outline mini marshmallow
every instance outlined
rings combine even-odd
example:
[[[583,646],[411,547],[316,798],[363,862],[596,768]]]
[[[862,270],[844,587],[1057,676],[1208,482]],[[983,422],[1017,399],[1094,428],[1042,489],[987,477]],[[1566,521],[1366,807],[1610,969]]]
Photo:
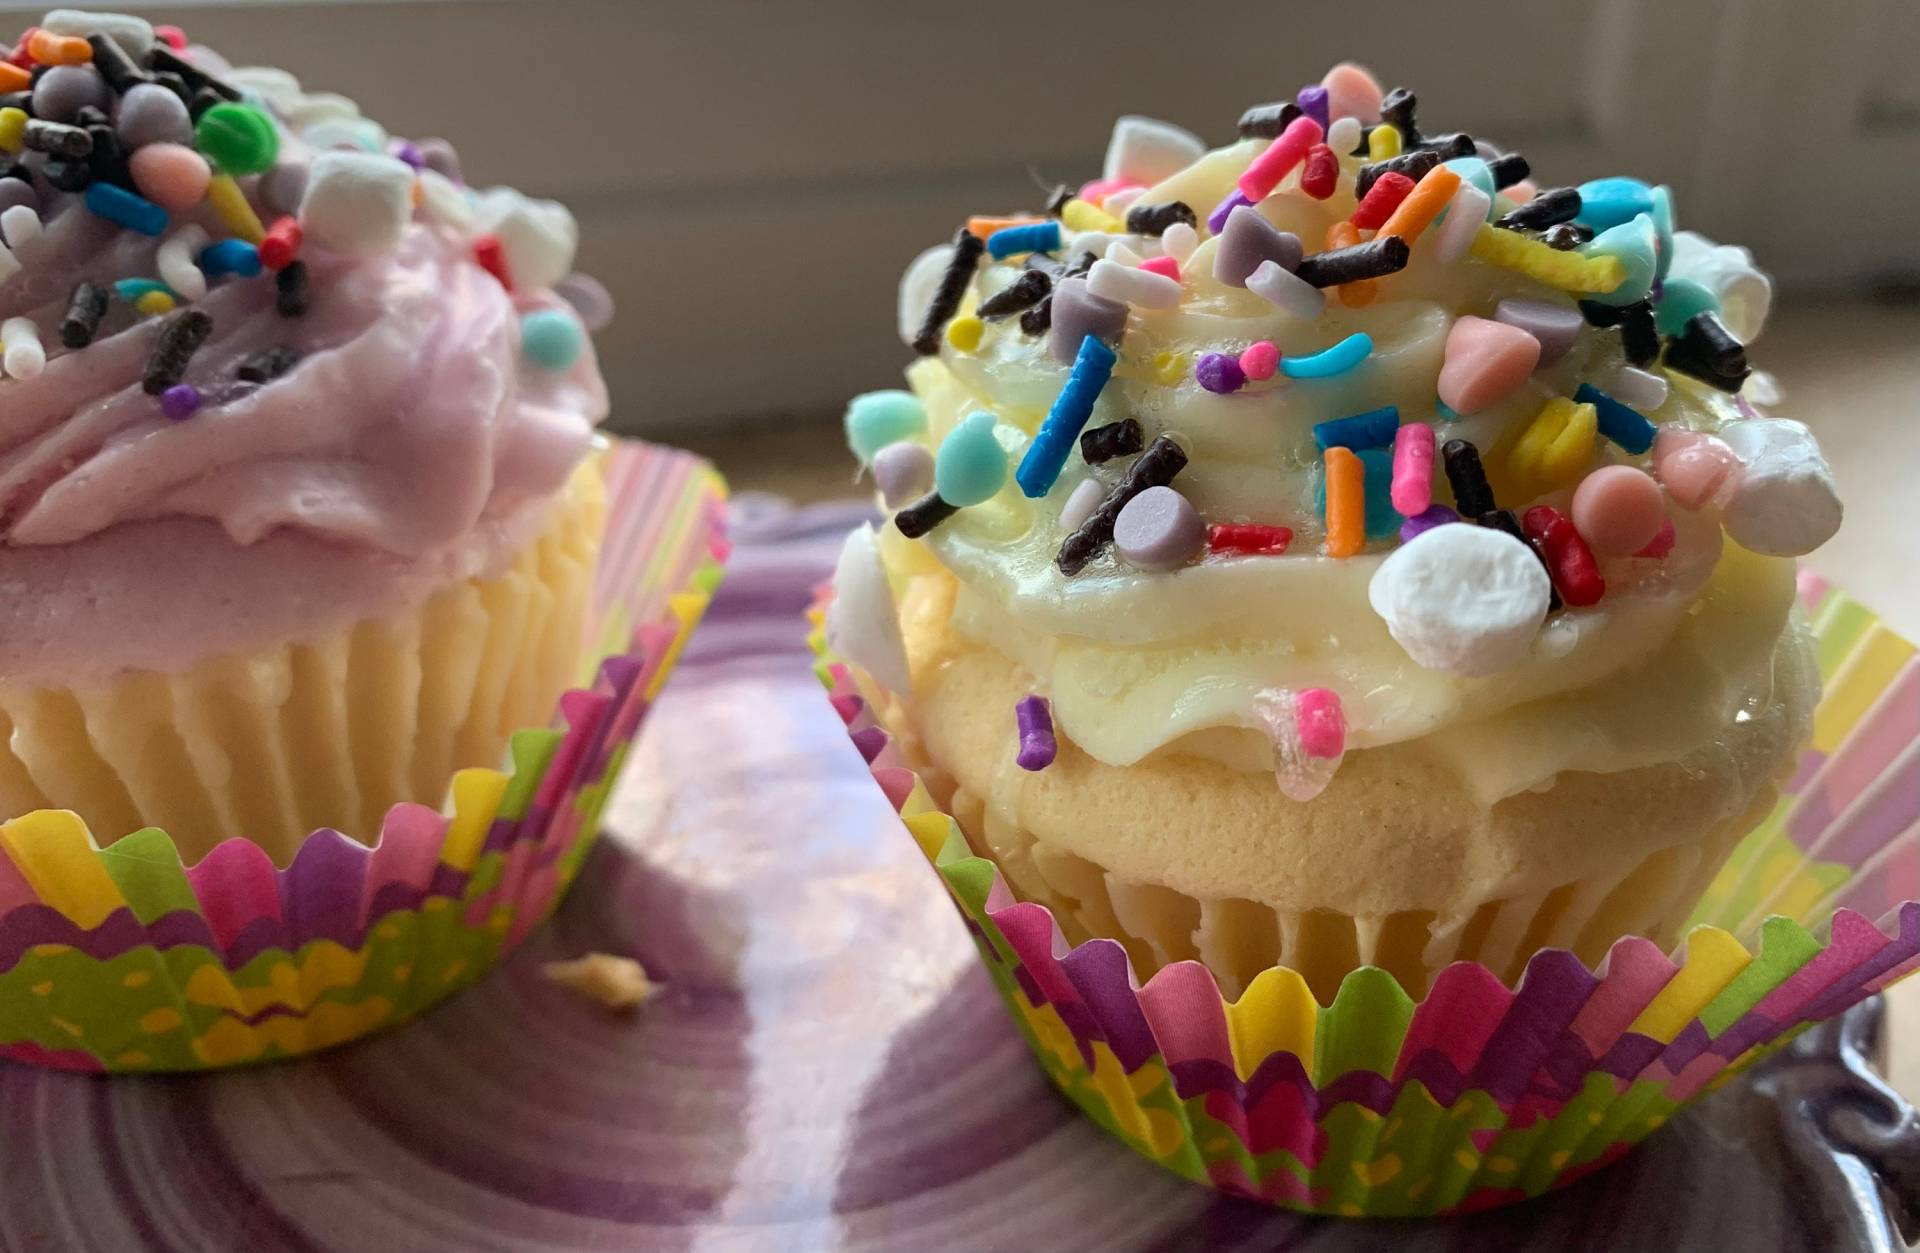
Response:
[[[37,211],[29,205],[19,204],[0,211],[0,238],[4,238],[8,247],[16,249],[39,236],[43,229],[43,223]]]
[[[326,92],[301,93],[287,103],[287,120],[290,127],[300,133],[325,121],[338,120],[357,120],[363,116],[357,102],[338,93]]]
[[[493,234],[500,240],[514,284],[521,289],[548,288],[572,270],[578,243],[578,227],[571,213],[556,201],[531,199],[512,189],[496,187],[482,193],[477,204],[476,227],[483,233]]]
[[[378,123],[363,117],[324,119],[305,128],[300,133],[301,141],[315,150],[346,148],[375,153],[387,151],[388,133]]]
[[[1151,186],[1182,170],[1206,154],[1206,145],[1197,135],[1172,124],[1139,115],[1126,115],[1117,119],[1103,163],[1103,178]]]
[[[826,613],[825,630],[829,647],[839,656],[859,667],[891,691],[904,694],[911,690],[910,673],[900,624],[873,527],[867,523],[851,532],[842,547],[833,580],[834,596]]]
[[[1622,365],[1616,370],[1603,390],[1610,396],[1631,408],[1644,413],[1651,413],[1663,406],[1669,396],[1670,386],[1665,376],[1629,365]],[[1747,390],[1752,391],[1750,378]]]
[[[1722,521],[1728,535],[1748,550],[1771,556],[1801,556],[1811,552],[1833,536],[1842,521],[1843,509],[1831,471],[1808,427],[1796,421],[1769,418],[1741,420],[1727,424],[1717,434],[1743,462],[1743,472],[1724,510]]]
[[[1759,336],[1770,310],[1772,287],[1769,276],[1755,266],[1751,252],[1744,247],[1719,244],[1694,232],[1682,230],[1673,235],[1674,253],[1669,275],[1701,283],[1721,301],[1720,319],[1735,338],[1748,345]]]
[[[897,326],[901,340],[910,347],[914,342],[933,296],[952,258],[953,245],[943,243],[928,248],[918,255],[905,270],[899,283]]]
[[[1425,668],[1465,677],[1489,676],[1515,665],[1528,653],[1549,608],[1550,583],[1544,567],[1526,543],[1497,529],[1460,523],[1425,530],[1392,552],[1380,565],[1369,584],[1369,602],[1413,661]]]
[[[471,230],[475,216],[474,208],[464,189],[440,173],[429,169],[417,172],[421,190],[421,210],[429,220],[459,231]]]
[[[155,41],[154,29],[149,22],[136,16],[118,13],[101,13],[77,9],[62,8],[51,10],[39,23],[40,28],[52,34],[68,37],[83,37],[95,33],[109,36],[137,63],[142,61],[153,48]]]
[[[313,161],[298,215],[306,240],[323,248],[353,255],[379,255],[396,249],[411,215],[414,171],[396,158],[354,151],[332,150],[319,154]]]
[[[284,116],[297,107],[303,95],[299,80],[288,71],[275,67],[236,67],[225,76],[228,83],[244,92],[250,92],[266,102]]]

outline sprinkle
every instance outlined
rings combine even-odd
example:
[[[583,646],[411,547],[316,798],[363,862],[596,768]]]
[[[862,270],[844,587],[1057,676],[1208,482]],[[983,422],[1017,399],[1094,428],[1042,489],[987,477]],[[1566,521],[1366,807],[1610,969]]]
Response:
[[[223,239],[208,245],[198,256],[198,265],[210,279],[225,276],[254,277],[261,273],[262,263],[257,248],[241,239]]]
[[[1148,487],[1128,500],[1115,519],[1112,538],[1115,551],[1122,560],[1140,570],[1163,573],[1184,567],[1206,547],[1206,527],[1194,506],[1172,486],[1160,485]]]
[[[1053,298],[1050,293],[1036,305],[1021,314],[1019,320],[1019,326],[1022,333],[1029,336],[1036,336],[1047,332],[1051,326],[1052,303]]]
[[[1077,484],[1062,507],[1058,520],[1060,527],[1070,533],[1077,530],[1091,518],[1106,494],[1106,489],[1098,479],[1088,477]]]
[[[1597,428],[1600,434],[1634,456],[1647,452],[1652,446],[1657,428],[1649,419],[1588,383],[1583,383],[1576,389],[1575,400],[1580,403],[1594,405],[1597,416]]]
[[[234,175],[261,173],[273,167],[279,152],[278,134],[273,122],[264,111],[248,103],[221,101],[212,104],[199,114],[195,123],[195,146],[221,171]]]
[[[1056,760],[1057,746],[1048,701],[1037,695],[1029,695],[1016,704],[1016,722],[1019,735],[1019,747],[1016,762],[1024,771],[1040,771],[1050,766]]]
[[[1563,607],[1563,601],[1558,588],[1554,585],[1552,568],[1545,551],[1530,542],[1520,522],[1511,509],[1497,508],[1478,515],[1476,521],[1481,528],[1499,531],[1520,542],[1533,557],[1539,568],[1545,572],[1548,583],[1547,611],[1551,613]]]
[[[1495,499],[1483,468],[1477,447],[1468,440],[1452,438],[1441,447],[1441,455],[1457,509],[1463,517],[1477,517],[1495,508]]]
[[[24,133],[30,117],[23,108],[8,106],[0,108],[0,149],[16,156],[25,148]]]
[[[185,300],[194,301],[203,298],[207,291],[207,275],[194,260],[210,242],[204,230],[194,223],[188,223],[162,242],[156,252],[156,268],[162,281]]]
[[[72,159],[84,159],[92,153],[93,137],[83,128],[76,126],[34,118],[25,123],[22,139],[25,147],[51,156]]]
[[[984,332],[984,324],[980,318],[972,316],[955,317],[947,326],[945,334],[946,342],[957,351],[964,353],[973,353],[980,347]]]
[[[1045,220],[1028,224],[1005,227],[992,233],[986,240],[987,254],[996,259],[1022,253],[1057,251],[1062,246],[1061,223],[1056,220]]]
[[[1280,372],[1290,378],[1300,379],[1333,377],[1355,368],[1371,354],[1374,345],[1369,335],[1363,332],[1356,332],[1320,352],[1303,356],[1284,356],[1279,363]]]
[[[179,75],[192,91],[207,90],[227,101],[240,101],[243,97],[239,90],[200,69],[168,48],[156,46],[147,56],[149,69],[159,72],[163,71]]]
[[[1657,410],[1666,402],[1670,388],[1665,377],[1629,365],[1618,368],[1610,379],[1608,392],[1623,403],[1643,411]]]
[[[1384,447],[1395,442],[1399,424],[1399,414],[1396,406],[1389,405],[1372,411],[1317,423],[1311,429],[1316,446],[1322,451],[1337,446],[1357,450]]]
[[[141,294],[131,302],[135,312],[145,317],[158,316],[172,311],[179,304],[172,292],[161,287],[157,287]]]
[[[1053,279],[1045,272],[1038,269],[1023,270],[1013,282],[979,304],[976,309],[977,316],[984,319],[998,319],[1033,308],[1052,291]]]
[[[1160,275],[1177,283],[1181,278],[1179,263],[1171,256],[1163,255],[1138,262],[1138,268],[1144,271]]]
[[[1309,148],[1323,139],[1324,131],[1318,123],[1302,115],[1292,120],[1286,128],[1248,167],[1238,181],[1239,190],[1251,201],[1257,202],[1269,195],[1282,179],[1302,162]]]
[[[1375,180],[1356,206],[1349,219],[1355,227],[1364,230],[1376,230],[1382,225],[1416,185],[1413,179],[1399,173],[1389,171]]]
[[[1000,230],[1044,223],[1048,218],[1027,215],[1017,216],[973,216],[967,220],[966,229],[971,233],[983,239],[989,239]]]
[[[1175,307],[1180,303],[1183,290],[1180,283],[1163,275],[1123,265],[1113,260],[1103,259],[1095,262],[1087,277],[1087,290],[1094,296],[1148,309],[1167,309]]]
[[[934,455],[922,444],[908,440],[901,440],[883,446],[871,459],[875,482],[887,507],[893,509],[902,508],[932,487],[934,470]]]
[[[244,193],[230,174],[223,173],[212,176],[207,187],[206,197],[225,228],[233,235],[256,246],[264,239],[265,231]]]
[[[1163,434],[1130,467],[1120,483],[1111,490],[1090,517],[1065,540],[1056,558],[1056,566],[1067,576],[1076,575],[1112,541],[1116,520],[1127,503],[1150,487],[1168,485],[1189,460],[1184,449]]]
[[[1240,139],[1259,138],[1271,140],[1279,137],[1293,121],[1303,116],[1303,110],[1297,102],[1287,101],[1255,106],[1245,111],[1238,120],[1237,128]]]
[[[42,373],[46,364],[46,355],[37,324],[29,317],[10,317],[0,323],[0,362],[9,376],[20,379],[31,379]]]
[[[970,414],[951,430],[941,442],[935,458],[935,490],[942,500],[956,507],[968,507],[984,503],[1000,491],[1007,477],[1008,458],[995,433],[995,418],[990,412],[977,411]]]
[[[1361,551],[1365,543],[1365,505],[1364,464],[1353,450],[1339,446],[1325,448],[1323,455],[1325,471],[1325,554],[1337,558],[1351,557]]]
[[[1155,237],[1163,235],[1167,229],[1177,224],[1196,225],[1198,220],[1195,211],[1186,203],[1178,200],[1155,204],[1135,204],[1127,210],[1125,224],[1128,233]]]
[[[1276,372],[1280,358],[1279,349],[1270,341],[1261,340],[1250,345],[1239,355],[1239,364],[1246,377],[1252,381],[1264,381],[1271,378]]]
[[[88,161],[90,177],[94,181],[107,182],[126,188],[134,187],[126,153],[113,127],[103,122],[89,122],[86,128],[94,143]]]
[[[1668,341],[1664,360],[1666,365],[1723,391],[1736,394],[1751,372],[1742,343],[1731,334],[1716,312],[1702,312],[1691,318],[1681,336]]]
[[[1164,255],[1181,267],[1185,267],[1198,247],[1200,240],[1196,226],[1186,222],[1174,222],[1161,234],[1161,244]]]
[[[956,313],[986,246],[983,240],[962,228],[954,237],[952,256],[930,300],[928,308],[912,345],[921,356],[937,355],[944,326]]]
[[[1431,246],[1433,258],[1444,264],[1455,264],[1466,256],[1492,203],[1490,195],[1478,186],[1463,180],[1434,235]]]
[[[1496,220],[1495,225],[1504,229],[1540,231],[1554,225],[1570,223],[1581,213],[1581,193],[1570,186],[1543,190],[1532,199]]]
[[[1401,154],[1403,147],[1401,131],[1388,123],[1371,128],[1367,136],[1368,155],[1372,161],[1379,161]]]
[[[1529,541],[1545,558],[1550,576],[1565,603],[1576,608],[1591,606],[1603,597],[1606,588],[1594,555],[1571,521],[1550,506],[1540,505],[1528,509],[1523,518],[1523,528]]]
[[[1254,204],[1242,193],[1237,189],[1222,201],[1208,214],[1207,223],[1210,234],[1217,235],[1221,234],[1235,209]]]
[[[1312,198],[1322,200],[1329,198],[1335,190],[1340,171],[1339,158],[1332,147],[1322,142],[1310,148],[1304,160],[1300,182],[1301,189]]]
[[[1432,427],[1423,423],[1410,423],[1396,428],[1392,436],[1394,451],[1390,496],[1394,510],[1409,518],[1419,515],[1432,505],[1432,483],[1435,454],[1435,437]]]
[[[1555,397],[1546,403],[1518,436],[1505,459],[1506,481],[1525,500],[1567,487],[1577,480],[1591,461],[1595,444],[1598,418],[1596,407],[1589,403],[1578,403],[1565,397]]]
[[[1479,230],[1470,249],[1472,255],[1479,260],[1528,275],[1550,286],[1571,292],[1600,293],[1613,291],[1627,280],[1627,269],[1618,258],[1610,255],[1592,256],[1557,251],[1540,242],[1514,232],[1483,225]]]
[[[36,28],[25,42],[32,59],[42,65],[58,65],[73,66],[86,64],[92,59],[93,49],[87,39],[76,37],[59,35],[44,29]]]
[[[586,334],[578,319],[565,308],[543,308],[528,312],[520,320],[521,350],[534,364],[548,371],[566,370],[579,358],[585,347]]]
[[[1380,104],[1380,116],[1382,121],[1393,126],[1409,142],[1417,141],[1421,136],[1416,121],[1417,97],[1409,88],[1395,87],[1386,93]]]
[[[1308,283],[1277,261],[1269,260],[1261,263],[1245,281],[1246,289],[1273,304],[1283,311],[1303,320],[1312,320],[1324,312],[1325,294],[1317,287]]]
[[[1474,156],[1476,152],[1475,142],[1468,134],[1456,132],[1449,134],[1423,138],[1409,147],[1415,151],[1432,151],[1444,161]]]
[[[1654,311],[1649,301],[1642,301],[1621,307],[1620,331],[1623,352],[1632,365],[1644,367],[1653,364],[1660,356],[1661,342]]]
[[[90,282],[80,282],[73,290],[70,296],[67,310],[59,325],[59,333],[62,344],[69,349],[83,348],[92,342],[107,311],[110,297],[105,288]]]
[[[1405,198],[1401,200],[1390,216],[1379,228],[1380,235],[1398,237],[1411,241],[1419,236],[1447,205],[1462,182],[1458,174],[1444,166],[1438,166],[1428,172]]]
[[[927,422],[925,407],[917,395],[907,390],[888,389],[856,395],[848,404],[842,421],[848,446],[862,463],[870,462],[881,449],[897,442],[914,438],[926,430]]]
[[[161,325],[142,379],[142,388],[148,395],[159,396],[169,388],[180,382],[189,362],[211,333],[213,326],[211,317],[201,309],[190,308],[173,315]]]
[[[1579,199],[1577,221],[1599,233],[1623,224],[1642,214],[1651,214],[1653,207],[1652,187],[1638,179],[1617,176],[1593,180],[1581,185],[1577,192]]]
[[[1247,376],[1235,356],[1218,353],[1206,353],[1200,357],[1194,368],[1194,377],[1203,389],[1216,394],[1229,394],[1240,390],[1247,383]]]
[[[269,270],[278,271],[284,269],[297,255],[303,241],[302,229],[296,217],[287,215],[278,218],[267,229],[258,247],[260,261]]]
[[[91,62],[115,94],[123,96],[134,87],[153,81],[147,72],[136,64],[129,52],[110,34],[96,30],[86,37],[91,49]]]
[[[1572,495],[1569,511],[1575,530],[1595,554],[1604,557],[1623,557],[1633,555],[1655,539],[1662,524],[1668,520],[1661,487],[1648,473],[1633,466],[1609,464],[1584,477]]]
[[[1377,181],[1388,174],[1396,174],[1408,180],[1409,184],[1415,184],[1440,164],[1438,155],[1431,152],[1412,152],[1361,166],[1356,176],[1355,196],[1364,200]]]
[[[1065,227],[1076,232],[1096,231],[1120,233],[1124,227],[1120,221],[1084,200],[1075,198],[1063,205],[1060,212],[1060,220]]]
[[[1460,521],[1460,514],[1444,504],[1435,503],[1420,512],[1407,516],[1400,527],[1399,537],[1403,545],[1421,534],[1436,527]]]
[[[304,315],[310,307],[307,266],[304,261],[295,260],[276,274],[276,309],[282,317],[296,317]]]
[[[175,421],[182,421],[191,417],[202,407],[203,397],[199,389],[190,384],[180,383],[169,387],[160,394],[160,405],[165,416]]]
[[[1438,396],[1457,414],[1475,414],[1495,405],[1524,385],[1538,364],[1542,349],[1539,341],[1521,327],[1464,314],[1455,320],[1445,339],[1443,363],[1437,379]]]
[[[288,346],[272,346],[256,352],[243,359],[236,370],[236,377],[242,381],[257,384],[264,384],[285,375],[299,360],[298,354]]]
[[[114,294],[123,302],[134,306],[143,297],[157,292],[165,294],[171,297],[175,294],[165,282],[149,278],[128,278],[117,280],[113,284]]]
[[[57,190],[76,194],[86,191],[92,180],[90,165],[85,159],[48,158],[41,167],[41,172],[46,181]]]
[[[1084,336],[1069,377],[1022,460],[1016,478],[1024,494],[1031,499],[1045,496],[1057,479],[1069,453],[1091,415],[1095,403],[1110,378],[1118,355],[1093,335]]]
[[[191,149],[175,143],[157,142],[140,147],[129,160],[130,177],[136,190],[170,212],[183,214],[199,205],[208,195],[211,171],[205,159]]]
[[[1143,430],[1138,420],[1130,417],[1118,422],[1095,428],[1082,434],[1079,441],[1082,458],[1089,465],[1100,464],[1118,457],[1138,453],[1144,446]]]
[[[1299,744],[1302,752],[1309,757],[1325,759],[1341,757],[1345,750],[1346,727],[1340,699],[1333,691],[1323,688],[1301,690],[1295,697],[1295,713]]]
[[[503,243],[497,235],[483,234],[472,241],[472,251],[476,264],[496,279],[504,289],[510,292],[514,290],[511,273],[507,262]]]
[[[10,62],[0,62],[0,92],[10,93],[29,92],[33,84],[33,74],[23,67],[14,65]]]
[[[1666,557],[1674,547],[1677,535],[1675,526],[1672,519],[1664,520],[1654,538],[1643,548],[1633,555],[1638,558],[1659,560]]]
[[[901,534],[910,539],[920,538],[958,512],[958,507],[943,500],[935,491],[927,495],[895,514],[894,523]]]
[[[1244,523],[1240,524],[1214,524],[1208,528],[1208,551],[1215,553],[1227,553],[1245,555],[1281,555],[1287,551],[1293,536],[1292,530],[1286,526]]]
[[[1405,268],[1411,255],[1407,241],[1398,236],[1383,236],[1374,240],[1307,256],[1295,272],[1300,279],[1317,289],[1387,276]]]
[[[1488,170],[1492,178],[1496,190],[1504,190],[1527,179],[1530,174],[1530,167],[1525,157],[1518,153],[1508,153],[1488,160]]]
[[[1555,225],[1545,230],[1540,236],[1542,242],[1559,251],[1572,251],[1591,241],[1592,235],[1576,224],[1568,222]]]

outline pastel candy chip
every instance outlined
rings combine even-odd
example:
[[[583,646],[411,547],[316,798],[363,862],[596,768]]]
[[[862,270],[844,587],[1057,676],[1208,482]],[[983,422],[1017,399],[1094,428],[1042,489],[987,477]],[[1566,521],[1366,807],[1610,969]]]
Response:
[[[1527,654],[1549,609],[1550,585],[1544,566],[1524,542],[1494,528],[1471,525],[1439,525],[1420,533],[1389,554],[1372,577],[1368,591],[1370,604],[1408,655],[1423,668],[1465,677],[1488,676],[1513,666]]]
[[[926,427],[925,409],[918,397],[911,392],[899,390],[883,390],[857,395],[850,401],[844,416],[844,428],[850,448],[863,463],[870,462],[879,451],[887,445],[919,435]]]
[[[1335,118],[1352,117],[1367,125],[1379,122],[1383,92],[1378,82],[1368,70],[1354,62],[1342,62],[1331,68],[1323,78],[1321,85],[1327,90],[1330,115]]]
[[[205,198],[211,179],[211,170],[206,160],[191,148],[180,144],[162,142],[148,145],[135,151],[129,160],[129,169],[136,187],[147,199],[173,213],[183,213],[197,205]]]
[[[1538,365],[1542,348],[1541,341],[1523,329],[1502,322],[1462,315],[1449,330],[1437,388],[1441,401],[1456,414],[1467,415],[1486,409],[1518,389]]]
[[[932,486],[934,475],[934,455],[924,446],[909,439],[886,444],[872,459],[872,468],[876,484],[888,509],[897,510],[904,507],[922,495]]]
[[[1657,240],[1655,227],[1649,217],[1644,215],[1603,231],[1579,251],[1589,257],[1609,256],[1617,258],[1625,266],[1627,278],[1610,292],[1592,294],[1591,298],[1597,302],[1612,305],[1634,304],[1647,298],[1651,291],[1657,263]]]
[[[1751,419],[1728,423],[1718,434],[1742,462],[1742,473],[1724,509],[1722,521],[1728,535],[1748,550],[1771,556],[1803,556],[1821,545],[1837,531],[1844,512],[1830,469],[1807,426],[1787,419]]]
[[[1252,206],[1240,206],[1231,211],[1216,244],[1213,272],[1216,280],[1229,286],[1246,287],[1248,278],[1265,262],[1273,261],[1290,273],[1297,269],[1304,255],[1304,248],[1297,235],[1280,230]]]
[[[1683,509],[1697,510],[1713,500],[1739,471],[1739,459],[1723,441],[1705,433],[1669,426],[1659,429],[1652,448],[1652,458],[1656,474],[1672,500]]]
[[[360,256],[382,255],[397,249],[412,212],[413,170],[397,158],[354,151],[328,150],[314,159],[298,215],[306,241],[333,251]]]
[[[1068,532],[1077,531],[1094,513],[1105,497],[1106,492],[1100,481],[1088,477],[1075,486],[1062,508],[1058,523],[1062,530]]]
[[[898,616],[873,527],[869,523],[851,532],[842,546],[833,580],[834,596],[826,612],[825,633],[830,647],[835,653],[858,666],[889,689],[903,694],[911,689],[910,673]]]
[[[1118,338],[1125,329],[1129,309],[1125,303],[1093,294],[1084,278],[1073,277],[1056,284],[1052,300],[1049,348],[1054,358],[1063,364],[1072,364],[1077,358],[1082,340],[1091,335],[1106,342]]]
[[[1570,507],[1573,526],[1596,556],[1623,557],[1637,553],[1651,542],[1667,520],[1664,501],[1659,485],[1645,472],[1632,466],[1612,465],[1601,468],[1586,476],[1575,490]]]
[[[571,213],[556,201],[531,199],[509,188],[492,188],[482,194],[476,204],[475,227],[481,234],[491,234],[499,238],[508,268],[517,287],[525,289],[550,287],[572,271],[578,243],[578,227]]]
[[[1198,136],[1173,124],[1138,115],[1125,115],[1116,121],[1103,164],[1103,180],[1116,180],[1150,186],[1179,172],[1206,154],[1206,146]]]
[[[1546,367],[1561,359],[1573,347],[1584,324],[1584,318],[1574,304],[1519,297],[1501,300],[1495,309],[1494,320],[1527,332],[1537,340],[1540,346],[1538,367]]]
[[[1598,233],[1630,221],[1639,214],[1650,214],[1654,207],[1652,188],[1640,179],[1622,176],[1592,180],[1578,186],[1582,206],[1574,220]]]
[[[1008,456],[994,435],[995,419],[991,413],[980,411],[971,414],[950,432],[942,442],[935,459],[935,489],[943,500],[952,505],[963,507],[980,504],[992,497],[1007,482]]]
[[[1206,545],[1206,527],[1192,504],[1172,486],[1151,486],[1133,497],[1121,510],[1114,524],[1114,547],[1121,557],[1140,570],[1169,572],[1186,564]]]

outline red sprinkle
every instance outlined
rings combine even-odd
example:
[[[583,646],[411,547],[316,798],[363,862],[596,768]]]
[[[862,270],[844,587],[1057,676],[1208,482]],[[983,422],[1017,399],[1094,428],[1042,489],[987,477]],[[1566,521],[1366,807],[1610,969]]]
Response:
[[[181,51],[186,49],[189,41],[183,29],[176,25],[155,25],[154,30],[155,36],[175,51]]]
[[[303,240],[303,233],[297,219],[292,216],[281,216],[267,229],[258,249],[262,264],[268,269],[274,271],[282,270],[296,258]]]
[[[1529,508],[1522,518],[1524,533],[1546,559],[1553,581],[1566,604],[1575,607],[1584,607],[1597,603],[1605,593],[1605,584],[1593,554],[1570,520],[1551,507],[1542,505]]]
[[[1208,531],[1209,551],[1217,553],[1264,554],[1277,555],[1285,553],[1293,536],[1291,529],[1283,526],[1256,524],[1214,524]]]
[[[1413,189],[1415,181],[1405,175],[1390,171],[1381,175],[1372,185],[1349,219],[1354,227],[1364,230],[1378,229]]]
[[[473,252],[476,262],[499,281],[505,289],[512,292],[513,285],[501,242],[496,235],[487,234],[474,239]]]
[[[25,68],[30,68],[37,63],[28,48],[34,36],[39,31],[39,27],[29,26],[21,35],[6,59],[9,64]]]
[[[1670,516],[1663,521],[1659,530],[1651,541],[1634,555],[1639,558],[1662,559],[1670,553],[1676,542],[1676,531]]]
[[[1336,186],[1340,168],[1338,157],[1328,145],[1321,143],[1310,148],[1305,158],[1300,181],[1301,188],[1312,198],[1324,200],[1331,196]]]

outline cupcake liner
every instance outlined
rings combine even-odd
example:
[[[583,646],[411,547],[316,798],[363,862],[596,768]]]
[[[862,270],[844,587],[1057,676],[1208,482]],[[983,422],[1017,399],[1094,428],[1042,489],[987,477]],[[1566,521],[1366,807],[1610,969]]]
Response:
[[[1920,968],[1920,668],[1914,648],[1812,574],[1800,581],[1826,686],[1811,746],[1775,811],[1744,840],[1701,902],[1688,937],[1671,957],[1648,938],[1622,937],[1594,970],[1564,950],[1538,950],[1511,987],[1479,963],[1455,962],[1417,1003],[1386,971],[1367,966],[1348,975],[1330,1004],[1318,1003],[1297,970],[1275,965],[1230,1001],[1199,962],[1172,963],[1142,984],[1118,942],[1099,938],[1071,947],[1046,907],[1017,900],[994,863],[974,855],[955,821],[936,807],[899,747],[873,717],[851,668],[826,652],[817,605],[813,641],[823,683],[874,777],[949,890],[1018,1026],[1054,1084],[1108,1132],[1180,1175],[1224,1192],[1310,1212],[1410,1217],[1477,1210],[1537,1195],[1604,1166],[1692,1101],[1793,1037]]]
[[[93,1071],[196,1070],[310,1052],[404,1021],[481,976],[550,913],[592,846],[602,807],[631,741],[718,583],[724,558],[724,487],[709,465],[688,453],[622,441],[605,460],[610,519],[586,617],[596,667],[560,699],[551,725],[514,732],[504,768],[470,767],[452,774],[444,812],[414,804],[396,805],[364,843],[324,828],[309,835],[282,869],[256,843],[230,839],[188,868],[166,832],[149,826],[101,847],[77,815],[43,809],[0,824],[0,1056],[59,1068]]]

